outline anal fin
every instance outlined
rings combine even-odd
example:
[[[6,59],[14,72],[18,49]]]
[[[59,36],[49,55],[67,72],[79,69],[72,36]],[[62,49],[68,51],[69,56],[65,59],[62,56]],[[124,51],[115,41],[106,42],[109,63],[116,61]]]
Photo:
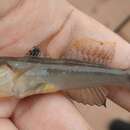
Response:
[[[86,104],[84,105],[88,104],[92,106],[95,105],[99,106],[104,105],[105,107],[107,95],[108,92],[107,91],[104,87],[91,88],[89,87],[90,88],[80,89],[74,89],[68,90],[65,92],[69,97],[78,102],[81,103]]]

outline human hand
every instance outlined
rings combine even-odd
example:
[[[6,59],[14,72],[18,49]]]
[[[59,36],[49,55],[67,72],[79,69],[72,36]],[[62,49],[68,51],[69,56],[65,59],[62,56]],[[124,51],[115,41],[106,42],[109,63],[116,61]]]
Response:
[[[124,69],[130,67],[130,45],[124,40],[99,23],[94,20],[88,16],[85,15],[72,6],[64,0],[47,0],[49,1],[41,0],[26,0],[22,2],[9,13],[6,13],[6,17],[1,17],[0,28],[0,56],[24,56],[29,50],[35,46],[41,48],[41,56],[48,56],[52,58],[58,58],[65,57],[70,59],[73,58],[87,60],[98,63],[99,62],[111,67]],[[20,130],[45,129],[82,129],[86,129],[89,127],[87,124],[73,106],[66,98],[59,94],[58,96],[51,94],[53,95],[44,95],[34,96],[21,101],[16,100],[18,99],[2,100],[0,105],[1,107],[1,117],[12,117],[11,119],[14,123]],[[130,92],[128,88],[115,88],[109,87],[108,92],[108,97],[123,107],[130,111],[129,98],[130,100]],[[9,123],[13,128],[12,124],[9,120],[1,118],[1,123]],[[101,42],[105,43],[102,49],[99,44]],[[82,55],[80,52],[81,50],[86,50]],[[60,109],[61,105],[64,109]],[[92,50],[97,50],[97,54],[95,51]],[[96,41],[99,41],[98,45]],[[89,58],[85,58],[88,56],[89,54]],[[4,126],[5,127],[10,125]]]

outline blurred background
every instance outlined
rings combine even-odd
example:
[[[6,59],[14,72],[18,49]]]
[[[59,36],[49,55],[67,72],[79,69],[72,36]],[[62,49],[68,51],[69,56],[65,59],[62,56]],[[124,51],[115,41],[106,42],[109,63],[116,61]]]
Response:
[[[87,14],[93,17],[100,22],[105,25],[109,28],[117,33],[122,37],[128,41],[130,42],[130,0],[68,0],[78,8]],[[86,106],[76,103],[77,108],[79,109],[81,113],[89,123],[94,129],[95,130],[108,130],[109,123],[113,120],[116,119],[122,119],[130,122],[130,113],[129,113],[109,100],[107,102],[107,108],[102,107],[90,106]]]

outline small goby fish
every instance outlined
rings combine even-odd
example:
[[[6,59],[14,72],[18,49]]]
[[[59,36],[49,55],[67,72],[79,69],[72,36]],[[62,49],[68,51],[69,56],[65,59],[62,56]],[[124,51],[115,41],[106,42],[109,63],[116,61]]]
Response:
[[[123,70],[107,68],[101,65],[88,64],[87,62],[78,61],[74,60],[56,59],[40,58],[36,57],[24,57],[20,58],[6,57],[0,57],[0,97],[7,97],[14,96],[18,98],[21,98],[36,94],[53,93],[53,92],[62,91],[73,99],[79,102],[86,104],[95,105],[93,104],[100,105],[104,103],[105,103],[106,98],[105,91],[105,87],[107,87],[111,86],[116,87],[123,86],[130,87],[130,71],[128,70]],[[91,96],[91,93],[95,94],[96,101],[92,101],[94,100],[88,98],[88,96]]]

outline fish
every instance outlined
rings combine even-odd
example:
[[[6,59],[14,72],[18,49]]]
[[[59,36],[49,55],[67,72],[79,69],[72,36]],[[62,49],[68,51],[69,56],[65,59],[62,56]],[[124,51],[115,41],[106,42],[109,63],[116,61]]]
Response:
[[[82,61],[76,60],[60,59],[56,59],[36,57],[0,57],[0,96],[1,98],[6,97],[14,97],[19,98],[21,99],[32,95],[41,94],[53,93],[58,92],[62,92],[68,97],[80,103],[92,105],[97,105],[99,106],[104,104],[105,105],[107,95],[107,91],[106,88],[110,86],[116,87],[123,86],[130,87],[130,70],[113,69],[99,64],[92,64]]]

